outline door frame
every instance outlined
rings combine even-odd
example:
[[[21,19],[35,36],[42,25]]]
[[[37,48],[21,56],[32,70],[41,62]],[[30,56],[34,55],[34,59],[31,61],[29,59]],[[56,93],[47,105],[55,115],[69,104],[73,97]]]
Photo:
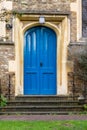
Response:
[[[68,22],[67,16],[62,16],[61,17],[62,21],[60,22],[57,21],[57,23],[51,22],[49,21],[45,22],[44,26],[45,26],[52,29],[53,30],[54,30],[57,36],[57,66],[56,64],[57,70],[57,95],[64,95],[68,94],[67,81],[67,65],[66,67],[67,63],[67,46],[69,43],[68,37],[69,37],[68,33],[67,29],[68,31],[68,26],[69,26],[67,22]],[[15,35],[14,40],[15,38],[15,55],[16,53],[15,60],[15,78],[16,76],[15,85],[15,95],[23,95],[23,87],[24,89],[23,84],[24,84],[23,81],[23,67],[24,69],[23,63],[24,59],[23,58],[23,54],[24,44],[23,40],[25,31],[28,29],[33,28],[31,27],[42,25],[36,20],[28,22],[23,21],[23,18],[22,20],[17,17],[15,19],[14,26],[15,24],[15,29],[14,31]],[[60,17],[59,15],[55,17],[58,17],[56,18]],[[34,15],[32,15],[33,17],[34,19]],[[50,15],[49,17],[51,17]],[[53,16],[52,17],[53,19]]]

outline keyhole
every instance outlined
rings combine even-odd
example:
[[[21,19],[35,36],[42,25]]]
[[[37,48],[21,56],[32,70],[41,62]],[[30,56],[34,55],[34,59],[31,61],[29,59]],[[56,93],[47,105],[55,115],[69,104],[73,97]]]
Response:
[[[40,67],[44,66],[43,65],[42,61],[41,63],[40,61]]]

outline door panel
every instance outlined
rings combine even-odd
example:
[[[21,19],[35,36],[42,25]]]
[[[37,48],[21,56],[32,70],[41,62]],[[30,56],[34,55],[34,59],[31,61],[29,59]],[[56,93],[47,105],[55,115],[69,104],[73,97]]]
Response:
[[[40,93],[43,94],[47,94],[51,95],[56,94],[56,37],[54,33],[52,32],[54,31],[48,30],[45,28],[43,29],[42,27],[41,32],[41,37],[43,37],[40,45],[41,47],[40,52],[41,56],[40,54],[40,60],[42,64],[42,66],[40,68],[41,72],[40,70],[40,87],[41,85]]]
[[[38,82],[39,76],[39,67],[38,62],[39,64],[38,59],[38,39],[37,41],[38,37],[38,31],[33,29],[29,30],[28,30],[25,35],[25,41],[24,45],[25,43],[24,50],[25,50],[24,53],[24,94],[28,95],[29,94],[35,94],[39,93],[39,87],[38,89],[39,84],[39,80]]]
[[[25,78],[25,82],[26,80],[25,84],[26,88],[24,92],[25,92],[26,95],[30,94],[34,94],[39,93],[38,89],[39,91],[38,86],[38,78],[37,73],[33,72],[28,72],[30,73],[26,73]]]
[[[42,27],[38,26],[40,27],[36,27],[32,28],[25,33],[24,51],[24,94],[35,95],[33,94],[40,95],[55,95],[56,93],[56,35],[54,31],[46,27],[40,26]]]
[[[56,94],[56,91],[54,90],[56,90],[54,85],[55,83],[55,78],[53,73],[51,72],[46,72],[48,73],[44,72],[46,73],[42,73],[41,82],[41,87],[40,92],[41,94],[52,95]]]

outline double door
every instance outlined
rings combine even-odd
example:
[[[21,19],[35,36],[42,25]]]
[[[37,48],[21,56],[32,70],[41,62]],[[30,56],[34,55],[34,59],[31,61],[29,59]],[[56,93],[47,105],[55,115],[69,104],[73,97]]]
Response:
[[[34,27],[26,31],[24,37],[24,95],[56,95],[56,47],[57,49],[56,42],[56,35],[54,31],[49,28],[42,26],[37,26],[39,27]]]

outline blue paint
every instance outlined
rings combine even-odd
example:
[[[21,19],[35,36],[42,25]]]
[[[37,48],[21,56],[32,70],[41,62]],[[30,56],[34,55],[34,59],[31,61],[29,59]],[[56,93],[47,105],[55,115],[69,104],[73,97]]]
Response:
[[[57,49],[56,40],[56,35],[54,31],[49,28],[42,26],[37,26],[39,27],[34,27],[26,31],[24,37],[24,94],[27,95],[56,95],[56,47]]]

